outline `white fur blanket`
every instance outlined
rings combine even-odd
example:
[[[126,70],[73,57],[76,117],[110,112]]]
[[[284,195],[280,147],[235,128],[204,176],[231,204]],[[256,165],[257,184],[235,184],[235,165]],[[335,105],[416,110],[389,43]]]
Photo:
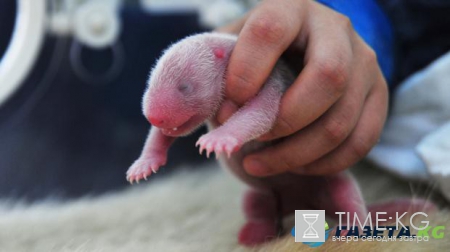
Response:
[[[238,246],[236,236],[244,220],[240,208],[240,196],[245,187],[228,174],[218,169],[215,164],[193,170],[182,171],[164,179],[148,181],[137,186],[132,186],[127,190],[99,197],[90,197],[68,202],[49,201],[29,206],[11,202],[0,202],[0,251],[46,251],[155,251],[159,252],[194,251],[246,251],[250,249]],[[411,196],[411,190],[409,185],[386,175],[372,168],[359,168],[354,171],[363,186],[363,194],[371,201],[401,196]],[[448,242],[442,241],[424,244],[383,243],[348,244],[328,243],[320,248],[361,249],[373,248],[394,249],[398,251],[409,251],[413,248],[431,249],[447,246]],[[251,250],[254,251],[294,251],[311,249],[300,243],[295,243],[293,237],[287,235],[277,240]],[[438,221],[448,222],[448,215],[442,215]],[[416,191],[416,186],[412,185],[412,191]]]

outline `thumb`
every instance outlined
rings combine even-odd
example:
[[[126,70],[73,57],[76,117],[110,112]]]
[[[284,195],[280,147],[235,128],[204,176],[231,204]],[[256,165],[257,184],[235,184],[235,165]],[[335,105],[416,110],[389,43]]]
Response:
[[[267,79],[279,58],[296,37],[300,28],[300,18],[289,18],[298,15],[298,11],[292,8],[290,4],[273,0],[263,2],[260,6],[251,13],[244,25],[231,55],[226,74],[226,93],[227,97],[238,105],[242,105],[256,94]]]

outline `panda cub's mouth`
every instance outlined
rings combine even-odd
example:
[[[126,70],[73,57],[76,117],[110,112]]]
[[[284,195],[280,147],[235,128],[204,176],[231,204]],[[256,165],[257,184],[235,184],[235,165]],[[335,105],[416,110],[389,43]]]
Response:
[[[160,128],[162,133],[165,135],[170,136],[176,137],[179,136],[183,136],[187,135],[197,128],[197,127],[201,125],[202,121],[202,120],[196,116],[194,116],[190,118],[184,123],[179,126],[172,128]]]

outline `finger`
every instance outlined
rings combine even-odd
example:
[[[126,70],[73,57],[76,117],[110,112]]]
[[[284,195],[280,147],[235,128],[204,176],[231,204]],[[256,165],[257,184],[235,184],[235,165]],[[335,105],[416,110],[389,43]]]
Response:
[[[286,136],[292,134],[310,124],[323,114],[345,93],[349,80],[352,74],[353,60],[353,42],[355,35],[350,22],[347,18],[337,13],[330,12],[334,15],[332,18],[323,18],[329,12],[320,14],[325,11],[321,9],[315,12],[318,14],[313,16],[308,23],[307,47],[305,57],[305,67],[291,87],[287,90],[282,99],[280,107],[280,111],[273,129],[263,137],[264,141]]]
[[[387,87],[384,81],[382,81],[378,88],[373,90],[367,99],[365,107],[361,116],[360,120],[349,138],[344,143],[334,150],[320,159],[295,170],[295,173],[311,175],[324,175],[338,172],[348,168],[366,156],[372,147],[377,143],[386,119],[388,103],[388,94]]]
[[[348,91],[330,110],[329,110],[319,119],[311,125],[278,143],[270,147],[256,153],[247,156],[244,160],[244,167],[249,174],[256,176],[265,176],[277,174],[292,170],[312,162],[320,158],[340,145],[351,133],[360,117],[363,107],[364,102],[368,92],[365,86],[360,85]]]
[[[230,117],[236,112],[239,108],[235,103],[229,100],[225,100],[222,104],[216,117],[217,121],[221,124],[225,123],[228,119]]]
[[[227,70],[226,77],[227,82],[226,89],[226,95],[240,106],[256,94],[271,72],[274,66],[282,54],[295,38],[299,32],[303,13],[297,0],[288,0],[284,1],[268,0],[261,3],[259,7],[254,10],[247,20],[241,31],[235,47],[233,50]]]

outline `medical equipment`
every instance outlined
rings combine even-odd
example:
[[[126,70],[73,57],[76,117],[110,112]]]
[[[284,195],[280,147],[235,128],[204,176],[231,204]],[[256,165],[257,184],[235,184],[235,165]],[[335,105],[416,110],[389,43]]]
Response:
[[[46,32],[59,36],[66,36],[71,35],[75,38],[70,53],[72,68],[79,77],[86,82],[96,83],[107,82],[113,79],[121,71],[124,55],[123,48],[117,40],[121,30],[121,23],[118,11],[125,0],[18,0],[18,9],[14,33],[6,53],[0,62],[0,106],[18,90],[24,80],[30,72],[42,47]],[[222,0],[211,1],[203,0],[194,0],[190,1],[178,0],[140,0],[141,7],[151,13],[190,12],[198,10],[201,22],[204,26],[214,28],[229,22],[241,16],[256,1]],[[84,66],[80,56],[85,46],[94,49],[110,48],[113,55],[113,61],[107,70],[99,76],[91,73]]]
[[[12,95],[18,88],[31,69],[35,61],[42,44],[45,28],[45,14],[46,4],[45,0],[18,0],[18,13],[14,33],[10,45],[0,63],[0,106],[4,103],[8,97]]]

